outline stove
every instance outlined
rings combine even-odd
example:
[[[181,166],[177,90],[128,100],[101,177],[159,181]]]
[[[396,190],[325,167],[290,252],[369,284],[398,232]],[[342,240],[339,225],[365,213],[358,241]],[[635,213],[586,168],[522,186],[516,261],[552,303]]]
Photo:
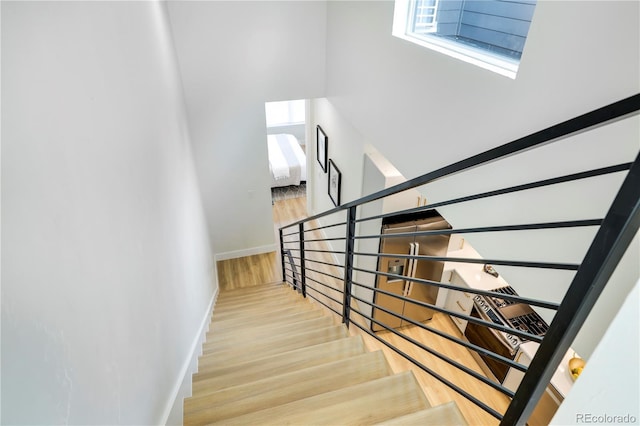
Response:
[[[484,296],[476,295],[474,298],[474,303],[482,319],[517,330],[523,331],[538,336],[543,336],[548,331],[548,326],[544,320],[528,305],[494,296]],[[521,343],[527,339],[507,332],[491,329],[491,332],[503,342],[509,349],[514,355]],[[492,292],[508,295],[517,296],[516,290],[509,286],[490,290]]]
[[[548,324],[529,306],[521,303],[492,296],[488,296],[489,301],[496,307],[499,314],[511,328],[517,329],[538,336],[544,336],[549,328]],[[508,286],[491,290],[493,292],[509,295],[518,296],[512,287]],[[520,339],[527,340],[521,337]]]

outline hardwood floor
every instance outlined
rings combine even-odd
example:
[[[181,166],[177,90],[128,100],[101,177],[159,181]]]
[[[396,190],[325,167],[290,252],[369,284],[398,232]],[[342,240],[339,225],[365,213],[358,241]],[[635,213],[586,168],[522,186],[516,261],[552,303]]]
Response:
[[[498,425],[498,420],[463,397],[438,380],[355,326],[351,326],[348,333],[362,336],[369,351],[383,350],[394,372],[413,371],[432,406],[455,401],[469,425]],[[378,336],[401,349],[440,375],[476,397],[499,412],[504,413],[509,403],[509,398],[474,378],[390,332],[379,332]],[[281,275],[280,257],[279,253],[266,253],[268,254],[226,261],[218,263],[221,291],[279,280]],[[402,334],[417,341],[427,343],[431,347],[477,372],[483,374],[480,366],[467,349],[418,327],[406,327],[399,330]],[[274,232],[281,226],[306,217],[306,198],[298,198],[274,202],[273,209]],[[308,275],[313,279],[327,283],[338,291],[342,290],[342,281],[323,274],[341,276],[341,269],[320,263],[314,263],[313,268],[319,271]],[[457,337],[461,337],[461,333],[447,315],[436,313],[428,323],[433,328]],[[329,253],[309,253],[310,258],[331,264],[335,261]],[[341,312],[341,305],[325,298],[324,303]],[[309,294],[316,294],[312,289],[322,287],[308,279]],[[341,300],[341,296],[332,294],[336,299]]]

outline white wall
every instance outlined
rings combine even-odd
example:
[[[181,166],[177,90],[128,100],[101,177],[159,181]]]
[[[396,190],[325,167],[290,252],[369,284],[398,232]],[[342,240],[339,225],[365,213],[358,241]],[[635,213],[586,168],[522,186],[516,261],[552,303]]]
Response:
[[[574,385],[571,392],[560,407],[550,424],[557,425],[586,424],[638,424],[640,417],[638,402],[639,398],[638,385],[640,378],[638,359],[639,353],[638,332],[630,332],[630,327],[635,328],[639,321],[640,296],[637,282],[596,349],[581,375]]]
[[[349,154],[337,158],[346,170],[361,168],[363,151],[357,152],[363,141],[372,145],[406,177],[411,178],[634,94],[640,90],[640,69],[639,4],[635,2],[587,1],[540,1],[537,6],[517,78],[513,80],[390,36],[394,2],[338,2],[327,3],[327,106],[335,120],[347,123],[353,129],[342,133],[334,131],[329,136],[355,148],[340,148]],[[424,193],[430,201],[556,175],[619,161],[632,161],[639,150],[640,119],[635,118],[571,139],[538,157],[495,164],[465,178],[464,182],[454,179],[426,188]],[[502,204],[476,203],[473,217],[467,211],[441,210],[446,218],[457,228],[476,223],[521,222],[524,218],[544,221],[555,214],[558,219],[604,214],[621,179],[617,175],[581,185],[582,194],[572,185],[567,192],[545,190],[529,200],[547,200],[534,208],[517,198],[504,197]],[[558,259],[557,251],[567,249],[562,259],[581,259],[593,232],[588,230],[579,234],[563,234],[561,246],[543,238],[530,241],[529,236],[502,240],[497,245],[470,238],[472,244],[483,256],[523,253],[531,258],[533,252]],[[600,300],[596,315],[599,332],[610,322],[620,303],[640,275],[637,238],[609,293],[614,299]],[[562,273],[549,277],[543,273],[531,273],[527,279],[503,267],[499,272],[516,288],[522,279],[524,296],[548,295],[547,287],[555,293],[557,283],[569,284],[572,274]],[[578,350],[587,358],[602,335],[590,329],[577,340]],[[355,133],[361,136],[353,143],[348,136]],[[324,196],[319,191],[313,198],[319,200]],[[324,206],[317,203],[315,212]]]
[[[196,179],[180,84],[163,5],[149,2],[2,2],[2,374],[2,424],[156,424],[166,421],[192,357],[190,351],[200,336],[199,332],[216,288],[210,246]]]
[[[275,249],[270,194],[270,181],[267,156],[264,102],[318,97],[324,94],[326,4],[322,2],[213,1],[209,2],[169,2],[169,11],[184,87],[198,175],[202,190],[211,239],[217,243],[216,252],[219,258],[238,256]]]

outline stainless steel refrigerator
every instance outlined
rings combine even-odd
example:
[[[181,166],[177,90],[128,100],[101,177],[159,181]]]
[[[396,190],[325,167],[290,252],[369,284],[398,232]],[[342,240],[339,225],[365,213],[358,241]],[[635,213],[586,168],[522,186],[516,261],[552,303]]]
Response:
[[[377,288],[418,301],[434,304],[437,298],[438,288],[434,286],[412,282],[408,278],[412,277],[441,282],[444,262],[390,257],[380,257],[378,263],[378,271],[402,276],[407,278],[378,275],[376,284]],[[406,236],[381,238],[380,252],[388,254],[442,256],[446,256],[450,235],[419,235],[410,237]],[[451,229],[450,224],[436,212],[432,211],[429,216],[397,223],[382,224],[382,235],[389,235],[443,229]],[[419,322],[423,322],[431,319],[434,313],[431,309],[398,299],[392,296],[376,292],[375,304]],[[397,328],[412,324],[376,308],[373,309],[373,318],[392,328]],[[377,332],[385,328],[372,321],[372,330]]]

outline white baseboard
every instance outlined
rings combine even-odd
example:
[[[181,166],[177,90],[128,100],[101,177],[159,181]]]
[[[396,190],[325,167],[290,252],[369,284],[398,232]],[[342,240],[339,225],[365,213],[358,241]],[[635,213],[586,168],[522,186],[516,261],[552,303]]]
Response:
[[[271,252],[278,250],[276,243],[272,244],[256,247],[246,249],[227,252],[219,253],[215,254],[215,261],[218,261],[232,259]]]
[[[184,398],[191,396],[192,376],[197,370],[198,363],[197,362],[202,349],[202,345],[205,339],[211,319],[214,305],[220,290],[216,287],[203,318],[199,330],[192,343],[188,356],[184,362],[170,398],[161,419],[160,425],[182,425],[183,421],[183,402]]]

